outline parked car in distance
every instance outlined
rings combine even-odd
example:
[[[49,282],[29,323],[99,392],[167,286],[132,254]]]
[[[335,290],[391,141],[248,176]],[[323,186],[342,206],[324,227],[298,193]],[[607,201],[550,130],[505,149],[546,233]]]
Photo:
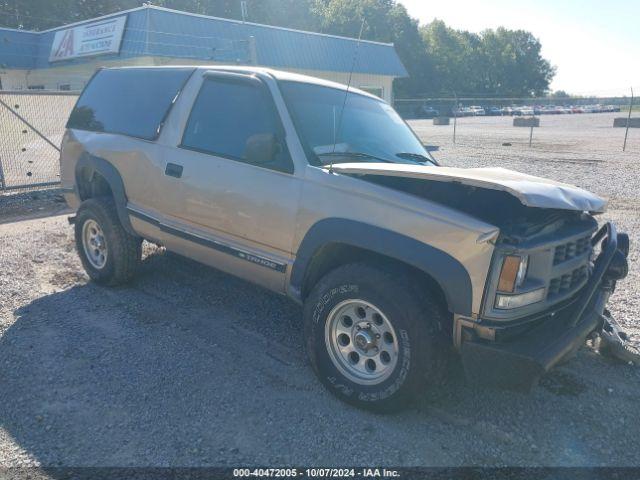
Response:
[[[473,111],[468,107],[459,107],[453,109],[453,115],[457,117],[460,117],[473,116]]]
[[[485,109],[486,115],[491,116],[500,116],[504,113],[502,113],[502,109],[498,107],[492,106],[493,107],[488,107]]]
[[[419,118],[433,118],[439,116],[440,114],[439,110],[436,109],[431,106],[427,105],[421,105],[417,110],[415,115]]]
[[[550,105],[546,105],[548,106],[544,106],[541,110],[543,114],[556,115],[561,113],[560,110],[559,111],[557,107]]]
[[[452,351],[458,354],[470,383],[528,390],[542,374],[578,350],[588,336],[611,324],[606,304],[617,283],[627,274],[628,237],[609,223],[599,226],[594,214],[605,211],[605,200],[580,188],[500,168],[452,168],[438,166],[414,133],[387,102],[363,91],[316,78],[258,67],[217,65],[197,67],[135,67],[99,70],[82,92],[70,116],[61,146],[61,181],[66,201],[77,213],[71,218],[78,255],[90,279],[102,285],[120,285],[133,278],[140,264],[143,239],[286,296],[303,306],[301,328],[311,367],[327,389],[343,401],[381,412],[400,409],[427,388],[436,389],[447,373],[446,363]],[[97,303],[105,290],[91,289]]]
[[[514,109],[514,115],[525,116],[532,116],[534,115],[534,111],[532,107],[525,106],[521,106],[516,109]]]
[[[485,116],[486,113],[483,107],[479,106],[471,106],[470,105],[469,110],[473,116]]]

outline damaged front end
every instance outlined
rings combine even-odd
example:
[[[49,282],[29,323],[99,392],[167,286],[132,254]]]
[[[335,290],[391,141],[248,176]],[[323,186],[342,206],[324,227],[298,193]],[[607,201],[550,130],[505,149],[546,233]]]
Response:
[[[454,315],[454,344],[461,354],[467,378],[476,384],[526,390],[535,385],[542,374],[578,350],[594,331],[602,335],[604,351],[627,353],[631,350],[624,345],[626,337],[605,308],[617,282],[627,275],[628,235],[616,232],[614,224],[608,223],[600,228],[593,215],[604,211],[605,203],[601,198],[577,187],[502,169],[459,169],[425,166],[377,164],[343,164],[332,167],[338,172],[358,176],[365,180],[426,199],[466,213],[497,227],[499,231],[495,237],[478,239],[494,243],[492,266],[485,285],[481,312],[472,318]]]
[[[489,320],[478,322],[460,318],[456,319],[456,330],[466,376],[474,383],[490,386],[527,390],[537,383],[542,374],[577,351],[592,333],[612,332],[619,329],[606,309],[607,302],[615,289],[616,282],[626,276],[628,249],[618,247],[629,243],[626,234],[618,234],[613,224],[607,223],[590,239],[590,246],[600,248],[600,253],[590,265],[590,271],[584,283],[569,298],[539,313],[514,322],[498,322]],[[617,336],[619,342],[625,342],[624,336]],[[623,351],[629,350],[621,343]]]

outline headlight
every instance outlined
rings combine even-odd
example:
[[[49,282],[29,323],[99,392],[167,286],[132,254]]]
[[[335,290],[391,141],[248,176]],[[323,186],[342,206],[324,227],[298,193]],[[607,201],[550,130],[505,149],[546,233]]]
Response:
[[[528,254],[520,257],[521,259],[516,278],[516,287],[521,287],[524,282],[527,273],[529,257]]]
[[[504,257],[502,266],[498,282],[498,291],[503,292],[510,293],[514,292],[515,288],[522,285],[526,276],[528,265],[528,256],[509,255]]]
[[[500,309],[512,309],[532,304],[543,300],[545,296],[545,288],[543,287],[526,293],[514,295],[509,295],[497,294],[495,304],[495,308]]]

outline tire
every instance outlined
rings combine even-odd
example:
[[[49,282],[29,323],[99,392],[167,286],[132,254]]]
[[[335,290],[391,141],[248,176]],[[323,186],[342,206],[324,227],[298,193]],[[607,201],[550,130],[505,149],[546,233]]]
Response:
[[[420,283],[401,271],[380,269],[363,263],[355,263],[340,267],[330,272],[315,285],[304,304],[304,329],[307,352],[312,366],[319,379],[329,391],[340,399],[357,407],[378,412],[389,412],[403,409],[429,385],[439,383],[446,366],[445,342],[442,328],[446,323],[446,313],[428,292],[417,287]],[[358,352],[357,364],[353,354],[349,350]]]
[[[119,220],[113,199],[106,197],[101,197],[84,200],[78,210],[75,222],[75,236],[76,248],[84,268],[91,279],[97,283],[112,286],[123,284],[127,282],[134,276],[141,260],[141,249],[142,239],[128,233],[122,226]]]

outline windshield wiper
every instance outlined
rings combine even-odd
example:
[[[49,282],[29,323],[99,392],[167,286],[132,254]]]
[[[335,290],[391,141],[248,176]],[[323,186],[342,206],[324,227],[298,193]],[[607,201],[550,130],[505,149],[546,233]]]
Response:
[[[395,154],[398,158],[413,160],[417,160],[423,163],[425,162],[429,162],[434,164],[437,165],[437,163],[433,157],[430,158],[424,155],[418,153],[406,152],[401,152]]]
[[[383,162],[388,163],[396,163],[391,160],[386,159],[369,154],[361,152],[327,152],[325,153],[320,153],[316,154],[318,158],[327,157],[340,157],[360,159],[372,159]],[[334,163],[333,161],[330,163]]]

